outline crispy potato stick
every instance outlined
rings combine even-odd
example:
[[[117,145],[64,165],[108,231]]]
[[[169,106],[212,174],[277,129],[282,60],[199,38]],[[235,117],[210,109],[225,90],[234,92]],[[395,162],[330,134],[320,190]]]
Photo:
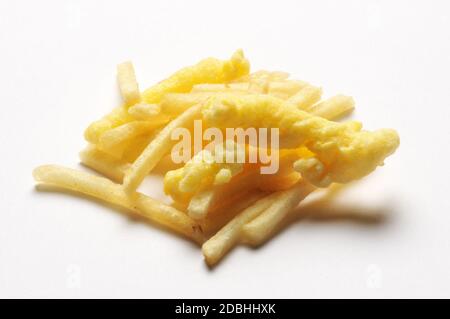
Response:
[[[198,222],[201,224],[204,233],[207,238],[215,234],[219,230],[235,216],[254,203],[258,200],[268,195],[267,193],[256,190],[241,192],[237,197],[230,201],[224,203],[213,211],[204,219]]]
[[[212,237],[202,245],[202,251],[208,265],[215,265],[240,239],[241,231],[241,227],[257,216],[274,202],[280,194],[278,193],[274,193],[264,198],[259,200],[254,204],[243,211],[235,217],[229,222]]]
[[[197,220],[205,218],[210,210],[214,210],[222,202],[230,198],[235,198],[237,193],[238,194],[242,193],[249,189],[255,189],[254,184],[258,177],[259,173],[257,169],[252,169],[236,176],[228,183],[218,186],[216,186],[212,189],[203,191],[193,196],[188,207],[188,215]]]
[[[133,163],[140,155],[143,151],[159,132],[157,128],[156,130],[148,134],[141,135],[132,140],[124,149],[122,159],[127,162],[129,163]]]
[[[285,170],[286,172],[269,175],[261,175],[258,187],[260,190],[270,192],[284,190],[291,188],[294,185],[301,179],[301,174],[295,171],[293,171],[292,167],[288,167],[288,169],[282,167],[281,171]]]
[[[289,73],[281,71],[274,71],[261,70],[254,72],[251,74],[244,76],[241,77],[231,82],[248,82],[252,79],[267,79],[271,81],[282,81],[288,79],[290,75]]]
[[[97,145],[98,148],[103,151],[114,156],[121,158],[124,150],[126,148],[130,141],[141,135],[147,134],[156,129],[167,123],[168,118],[160,118],[159,120],[149,121],[135,121],[127,123],[107,131],[102,134]]]
[[[327,119],[336,119],[342,117],[351,113],[354,109],[354,101],[352,97],[348,96],[341,95],[337,95],[321,102],[320,102],[310,108],[312,109],[308,110],[315,115],[323,117]]]
[[[191,91],[193,93],[219,93],[224,92],[228,93],[233,92],[246,92],[248,89],[248,85],[250,84],[243,82],[245,83],[237,83],[225,84],[221,83],[215,84],[200,84],[194,85]]]
[[[105,116],[101,119],[91,123],[85,131],[84,136],[87,141],[93,144],[97,144],[101,135],[108,130],[134,120],[134,119],[128,112],[126,108],[122,107],[118,107],[114,109],[109,114]]]
[[[138,103],[132,106],[128,109],[128,113],[132,115],[135,118],[139,120],[151,120],[157,118],[161,115],[160,114],[161,110],[159,105],[157,104]]]
[[[130,167],[129,163],[125,162],[97,149],[94,145],[89,145],[79,154],[82,164],[98,172],[112,180],[121,183],[126,170]]]
[[[253,245],[257,245],[261,244],[273,234],[273,232],[281,222],[300,202],[302,200],[316,188],[306,182],[302,182],[288,190],[281,192],[279,197],[265,210],[258,216],[242,227],[242,232],[243,240]]]
[[[45,165],[37,168],[33,171],[33,175],[36,181],[43,183],[52,185],[88,195],[100,199],[109,203],[123,207],[140,215],[156,223],[164,226],[181,234],[190,238],[199,243],[203,242],[203,237],[201,227],[194,221],[185,214],[170,206],[164,204],[140,193],[136,193],[130,196],[124,192],[122,187],[105,178],[93,175],[72,169],[62,167],[53,165]]]
[[[245,58],[242,50],[237,50],[232,56],[230,60],[223,61],[213,58],[208,58],[199,62],[196,65],[187,67],[180,70],[168,78],[160,82],[142,93],[142,98],[145,102],[150,104],[159,103],[164,95],[168,93],[178,93],[189,92],[195,84],[208,83],[220,83],[227,82],[248,74],[250,67],[248,60]]]
[[[165,115],[173,118],[177,116],[185,111],[194,105],[205,102],[210,96],[225,95],[230,94],[230,92],[198,92],[196,93],[171,93],[164,96],[160,104],[161,112]],[[244,91],[233,91],[232,93],[235,95],[241,95],[247,93]]]
[[[133,193],[137,188],[144,178],[156,165],[161,159],[165,155],[169,152],[176,141],[172,140],[171,135],[176,128],[189,126],[196,118],[200,117],[201,113],[202,104],[199,104],[192,107],[168,124],[151,142],[131,166],[124,178],[124,184],[125,190],[129,193]]]
[[[268,78],[253,78],[251,79],[250,79],[248,91],[251,93],[258,94],[267,94],[269,89],[270,79]]]
[[[295,105],[300,109],[304,110],[308,110],[311,106],[320,100],[322,93],[322,89],[311,85],[307,85],[303,88],[297,93],[288,99],[287,101]]]
[[[214,94],[207,92],[209,93],[204,92],[202,93],[174,93],[166,94],[162,99],[160,106],[161,112],[167,115],[175,117],[184,112],[191,107],[195,105],[203,102]]]
[[[276,97],[284,99],[290,98],[292,96],[297,93],[308,85],[309,84],[303,81],[297,81],[291,80],[289,81],[273,81],[269,83],[268,91],[268,95],[269,94]]]
[[[126,62],[122,63],[117,66],[117,77],[120,90],[123,99],[126,105],[132,105],[140,101],[140,94],[138,84],[137,82],[133,65],[130,61]]]

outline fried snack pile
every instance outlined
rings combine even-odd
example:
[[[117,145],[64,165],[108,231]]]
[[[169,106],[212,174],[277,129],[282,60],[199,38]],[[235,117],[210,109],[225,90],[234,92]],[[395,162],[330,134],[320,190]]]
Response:
[[[105,177],[53,165],[37,167],[33,173],[37,182],[75,191],[122,207],[199,243],[207,263],[214,266],[236,243],[260,245],[270,238],[305,197],[317,188],[327,188],[333,183],[345,183],[362,178],[384,163],[385,158],[392,154],[399,145],[399,137],[393,129],[382,129],[370,132],[362,129],[362,124],[356,121],[335,122],[353,111],[355,103],[351,97],[339,95],[321,101],[322,89],[306,82],[290,79],[288,73],[263,71],[250,73],[250,64],[239,49],[226,61],[208,57],[194,65],[182,69],[166,79],[141,92],[131,62],[120,63],[117,70],[119,87],[123,100],[123,105],[112,110],[109,114],[89,125],[85,132],[85,138],[89,144],[80,154],[81,162]],[[205,148],[204,140],[199,147],[192,145],[189,160],[180,166],[173,163],[170,155],[177,141],[172,138],[177,129],[183,128],[195,134],[194,121],[201,121],[206,128],[213,128],[223,132],[230,128],[246,129],[250,128],[279,129],[279,145],[270,152],[277,155],[277,170],[272,174],[262,174],[263,161],[228,161],[229,155],[248,159],[251,151],[260,152],[267,151],[268,145],[252,145],[228,139],[215,144],[212,148]],[[157,171],[164,173],[164,191],[174,200],[168,205],[141,193],[137,189],[145,177],[151,173],[158,164],[167,164]]]

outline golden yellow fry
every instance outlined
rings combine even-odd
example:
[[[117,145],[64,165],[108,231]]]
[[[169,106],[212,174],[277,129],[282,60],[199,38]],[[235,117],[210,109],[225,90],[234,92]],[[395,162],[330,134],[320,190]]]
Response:
[[[101,119],[96,121],[89,125],[89,126],[85,131],[84,136],[87,141],[93,144],[97,144],[101,135],[108,130],[134,120],[134,118],[130,115],[125,107],[118,107],[114,109],[108,114]]]
[[[210,190],[203,191],[195,195],[192,198],[187,209],[189,216],[196,220],[199,220],[205,218],[214,199],[215,195],[215,190],[209,189]]]
[[[220,205],[220,203],[233,198],[236,198],[236,195],[244,193],[245,191],[257,189],[254,182],[257,182],[259,173],[257,169],[253,169],[236,176],[228,183],[221,185],[215,186],[211,189],[200,192],[192,197],[189,203],[188,210],[188,215],[197,220],[200,219],[205,218],[211,210],[214,210],[216,206]]]
[[[147,146],[154,138],[159,132],[157,128],[156,130],[148,134],[141,135],[135,138],[129,143],[127,143],[125,148],[124,149],[122,159],[130,164],[134,162],[139,156]]]
[[[251,79],[265,79],[271,81],[280,81],[285,80],[290,76],[289,73],[281,71],[274,71],[261,70],[254,72],[246,77],[241,77],[240,80],[248,82],[250,78]]]
[[[140,101],[140,94],[138,84],[137,82],[133,65],[130,61],[126,62],[122,63],[117,66],[117,77],[120,90],[123,100],[126,105],[132,105]]]
[[[298,107],[299,109],[303,110],[307,110],[314,104],[320,100],[322,93],[322,89],[311,85],[306,85],[306,86],[302,88],[299,92],[294,95],[287,100],[290,103]]]
[[[122,160],[116,158],[106,153],[99,150],[93,145],[89,145],[79,154],[82,164],[98,172],[112,180],[116,182],[121,183],[124,175],[126,171],[130,166],[130,164]]]
[[[176,143],[176,141],[172,140],[171,135],[174,130],[180,127],[186,127],[196,119],[201,116],[201,111],[202,105],[199,104],[192,107],[167,125],[146,148],[131,166],[124,178],[124,184],[125,190],[129,193],[134,192],[140,184],[144,178],[171,149]]]
[[[132,121],[107,131],[103,133],[100,137],[98,142],[97,147],[101,150],[119,158],[121,158],[124,150],[131,141],[141,135],[149,133],[159,127],[167,123],[167,118],[160,118],[162,119],[151,121]]]
[[[205,101],[212,96],[225,95],[232,93],[234,95],[241,95],[247,93],[244,91],[231,91],[229,92],[208,92],[186,93],[170,93],[165,95],[160,103],[161,113],[165,115],[173,118],[177,116],[185,111],[194,105],[205,102]]]
[[[214,94],[207,92],[202,93],[170,93],[165,95],[162,99],[160,104],[161,112],[164,114],[175,117],[184,112],[191,107],[195,105],[203,102]]]
[[[138,103],[132,106],[128,109],[128,113],[132,115],[135,119],[142,120],[152,120],[156,118],[161,115],[160,114],[161,110],[159,105],[157,104]]]
[[[288,190],[281,192],[279,197],[266,209],[258,216],[254,219],[250,221],[242,227],[242,232],[243,240],[253,245],[257,245],[261,244],[272,235],[276,228],[281,222],[300,202],[302,200],[316,188],[306,182],[302,182]]]
[[[81,193],[100,199],[109,203],[123,207],[144,217],[192,239],[198,243],[202,243],[203,237],[201,227],[184,213],[174,208],[140,193],[135,193],[131,195],[124,192],[122,186],[114,183],[108,179],[72,169],[54,165],[45,165],[37,168],[33,171],[33,175],[36,181]]]
[[[244,225],[257,216],[268,207],[272,204],[272,203],[279,195],[279,193],[274,193],[264,198],[259,200],[254,204],[243,211],[235,217],[229,222],[212,237],[202,245],[202,251],[206,261],[211,266],[217,263],[240,239],[242,226]]]
[[[342,117],[351,113],[354,109],[354,101],[352,97],[342,95],[338,95],[318,103],[316,105],[312,106],[309,112],[315,115],[323,117],[327,119],[336,119]]]
[[[228,82],[232,80],[248,74],[250,67],[248,60],[245,58],[242,50],[237,50],[232,56],[230,60],[223,61],[213,58],[208,58],[201,61],[195,65],[183,68],[168,78],[160,82],[142,93],[142,100],[149,104],[159,103],[165,94],[170,93],[178,93],[189,92],[195,84],[208,83],[219,83]]]
[[[268,90],[268,94],[269,94],[276,97],[284,99],[290,98],[292,96],[297,93],[308,85],[309,84],[303,81],[297,81],[291,80],[289,81],[273,81],[269,83]]]
[[[267,193],[256,190],[247,190],[242,192],[235,197],[231,200],[223,202],[221,202],[221,206],[216,208],[208,214],[204,220],[198,221],[201,225],[206,238],[210,237],[216,233],[235,216],[254,203],[258,200],[268,195]]]

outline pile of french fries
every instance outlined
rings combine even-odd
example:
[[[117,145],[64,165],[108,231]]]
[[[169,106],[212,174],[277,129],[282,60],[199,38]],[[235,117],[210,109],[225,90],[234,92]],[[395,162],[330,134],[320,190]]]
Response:
[[[75,191],[127,209],[188,238],[202,245],[202,251],[208,265],[215,265],[231,248],[240,243],[260,245],[269,239],[301,201],[318,187],[326,188],[332,183],[343,183],[366,176],[400,145],[396,131],[384,130],[373,132],[362,131],[359,122],[339,123],[335,121],[351,113],[355,107],[352,97],[340,95],[321,101],[322,89],[306,82],[290,79],[288,73],[266,71],[250,72],[250,66],[242,51],[238,49],[229,60],[207,58],[192,66],[184,68],[144,91],[140,91],[133,66],[130,62],[121,63],[117,69],[118,82],[124,105],[114,109],[103,118],[92,123],[85,131],[85,138],[89,144],[80,154],[81,162],[105,177],[54,165],[36,167],[33,174],[37,182]],[[211,165],[193,160],[202,153],[193,154],[192,162],[181,166],[171,163],[170,153],[176,142],[170,137],[176,128],[192,129],[193,121],[199,119],[221,128],[231,124],[242,127],[267,125],[281,128],[279,156],[280,168],[276,174],[266,175],[260,173],[260,164],[244,164],[234,169],[224,165]],[[165,174],[164,189],[175,201],[169,205],[136,191],[140,184],[160,163],[170,163],[161,171]]]

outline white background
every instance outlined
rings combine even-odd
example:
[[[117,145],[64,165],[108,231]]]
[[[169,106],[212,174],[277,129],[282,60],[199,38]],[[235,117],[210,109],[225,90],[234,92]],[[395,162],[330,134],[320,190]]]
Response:
[[[0,197],[0,297],[299,297],[450,297],[449,125],[450,89],[450,5],[447,1],[83,1],[0,1],[0,140],[1,144]],[[115,76],[116,63],[133,59],[141,87],[147,87],[178,69],[208,56],[226,58],[237,48],[243,48],[254,69],[288,70],[293,76],[323,87],[326,95],[341,93],[352,95],[358,104],[354,117],[362,121],[367,129],[395,127],[402,138],[399,150],[374,174],[349,188],[330,205],[318,208],[341,217],[329,219],[302,218],[260,249],[237,248],[212,271],[205,266],[199,248],[171,234],[128,218],[107,206],[64,194],[36,192],[31,175],[32,168],[51,162],[78,168],[78,152],[84,146],[83,131],[87,125],[120,103]],[[161,198],[160,187],[150,181],[143,190]],[[384,217],[380,221],[366,222],[374,215]]]

